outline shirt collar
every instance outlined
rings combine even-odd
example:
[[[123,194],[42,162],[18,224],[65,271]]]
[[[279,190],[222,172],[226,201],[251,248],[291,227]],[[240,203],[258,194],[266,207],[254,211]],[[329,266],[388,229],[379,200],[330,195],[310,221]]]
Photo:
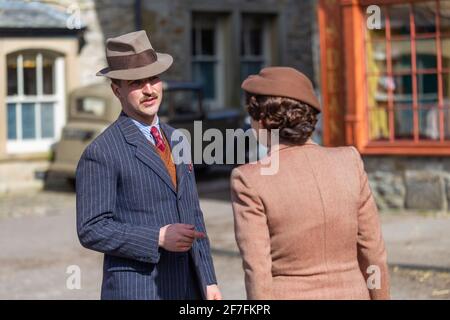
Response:
[[[156,120],[154,124],[150,125],[143,123],[135,119],[130,117],[133,122],[137,125],[139,129],[144,130],[150,130],[150,128],[154,126],[155,127],[160,131],[159,117],[156,114]]]
[[[139,121],[130,117],[133,122],[144,136],[144,137],[148,140],[153,144],[155,144],[155,140],[153,136],[150,131],[152,127],[156,127],[160,134],[161,136],[162,134],[159,121],[159,118],[156,114],[156,117],[155,124],[151,125],[146,124]]]

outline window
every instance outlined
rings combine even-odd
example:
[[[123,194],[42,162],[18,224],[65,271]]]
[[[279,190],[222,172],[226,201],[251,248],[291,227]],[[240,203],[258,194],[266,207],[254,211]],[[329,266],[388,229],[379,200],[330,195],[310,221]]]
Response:
[[[222,56],[221,44],[222,32],[218,18],[200,14],[194,14],[193,19],[193,26],[191,31],[192,65],[192,74],[193,80],[203,85],[204,103],[207,108],[218,108],[223,107],[223,87]]]
[[[242,16],[242,27],[240,49],[240,83],[246,79],[249,75],[258,73],[263,68],[271,64],[272,57],[271,52],[270,34],[271,32],[271,17],[267,15],[257,14],[246,14]],[[241,89],[241,105],[244,105],[245,94]]]
[[[365,37],[367,105],[368,111],[368,134],[369,142],[373,142],[426,144],[430,142],[450,142],[450,0],[419,2],[415,1],[381,6],[383,23],[381,30],[366,30]]]
[[[200,102],[201,97],[200,90],[191,90],[187,89],[169,90],[165,89],[164,94],[164,98],[161,105],[159,109],[159,114],[163,117],[168,117],[171,119],[175,119],[177,120],[185,118],[198,118],[201,114]]]
[[[78,98],[76,101],[76,114],[79,115],[88,115],[86,116],[101,118],[105,116],[106,112],[106,107],[105,100],[100,98],[92,97],[86,97],[82,98]]]
[[[258,73],[264,66],[268,65],[270,59],[268,42],[267,40],[268,36],[267,32],[268,32],[264,17],[256,15],[244,15],[242,19],[241,48],[240,52],[241,56],[241,74],[240,76],[241,82],[249,75]]]
[[[36,152],[47,151],[58,135],[64,119],[64,108],[63,104],[64,94],[63,84],[64,82],[63,71],[64,66],[63,59],[52,53],[48,52],[27,51],[7,55],[7,96],[6,100],[7,108],[7,153]]]

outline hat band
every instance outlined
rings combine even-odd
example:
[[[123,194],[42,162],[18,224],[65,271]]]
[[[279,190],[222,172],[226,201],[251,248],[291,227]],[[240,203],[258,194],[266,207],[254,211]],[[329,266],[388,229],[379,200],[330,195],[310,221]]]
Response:
[[[154,49],[149,49],[138,54],[134,54],[123,56],[117,56],[107,57],[107,61],[109,66],[111,70],[121,70],[137,68],[145,66],[153,63],[157,61],[157,57],[156,53]]]

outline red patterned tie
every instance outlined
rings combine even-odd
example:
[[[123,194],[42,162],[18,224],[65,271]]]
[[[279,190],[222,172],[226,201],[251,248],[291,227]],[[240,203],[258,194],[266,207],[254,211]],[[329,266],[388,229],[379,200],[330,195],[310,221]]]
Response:
[[[153,126],[152,125],[150,132],[154,138],[156,147],[162,152],[164,152],[165,148],[165,145],[161,136],[157,128]]]

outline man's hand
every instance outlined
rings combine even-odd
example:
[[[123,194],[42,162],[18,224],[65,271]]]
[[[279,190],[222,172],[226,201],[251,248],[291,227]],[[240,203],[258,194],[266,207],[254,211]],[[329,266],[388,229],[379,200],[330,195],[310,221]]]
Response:
[[[189,250],[192,246],[193,241],[198,238],[205,238],[206,236],[204,233],[196,231],[194,225],[182,224],[176,223],[178,224],[170,224],[165,226],[160,229],[159,240],[159,246],[169,251],[174,252],[185,252]]]
[[[219,289],[217,285],[210,285],[206,287],[207,295],[207,300],[222,300],[222,296]]]

